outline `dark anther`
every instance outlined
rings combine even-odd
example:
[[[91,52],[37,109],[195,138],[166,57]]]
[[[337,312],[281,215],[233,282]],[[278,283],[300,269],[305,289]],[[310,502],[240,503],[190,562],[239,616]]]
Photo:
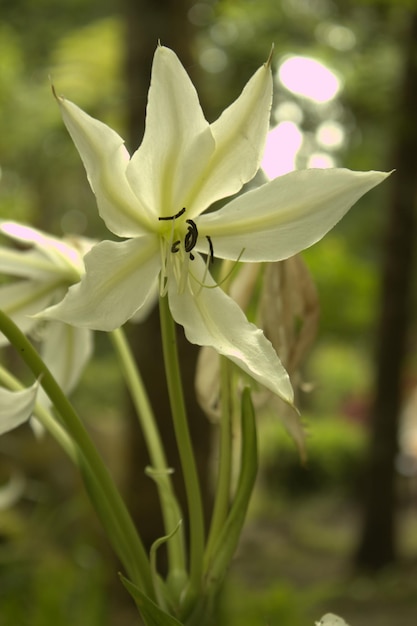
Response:
[[[188,218],[185,223],[189,224],[187,232],[185,236],[184,247],[186,252],[190,252],[195,246],[197,242],[198,236],[198,232],[197,227],[194,221]]]
[[[174,242],[171,247],[171,252],[173,253],[177,253],[179,250],[180,242],[181,244],[180,240],[178,240]]]
[[[207,242],[208,240],[209,250],[210,262],[213,263],[214,261],[214,251],[212,241],[210,236],[206,236]]]
[[[179,212],[172,216],[164,217],[159,217],[158,219],[161,221],[174,220],[178,218],[185,213],[186,209],[184,206]]]

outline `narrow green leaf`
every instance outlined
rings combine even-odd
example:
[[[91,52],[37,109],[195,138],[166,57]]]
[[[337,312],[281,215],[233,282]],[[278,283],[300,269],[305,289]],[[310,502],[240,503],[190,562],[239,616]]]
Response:
[[[121,574],[119,575],[123,584],[134,600],[146,625],[147,626],[182,626],[184,625],[172,616],[166,613],[151,600],[134,584]]]

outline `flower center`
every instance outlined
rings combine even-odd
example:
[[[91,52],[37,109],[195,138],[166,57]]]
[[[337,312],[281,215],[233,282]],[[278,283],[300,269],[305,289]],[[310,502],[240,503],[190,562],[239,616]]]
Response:
[[[194,256],[191,251],[192,251],[196,244],[198,239],[198,231],[196,223],[190,219],[184,220],[188,226],[184,238],[183,245],[185,252],[189,253],[189,258],[194,261]],[[159,221],[172,221],[173,225],[170,238],[171,239],[170,250],[173,253],[177,253],[180,251],[181,243],[181,238],[177,240],[178,231],[175,227],[175,220],[182,216],[186,211],[185,207],[173,216],[163,217],[158,217]]]
[[[185,222],[187,228],[184,234],[184,224],[183,219],[177,226],[176,221],[186,212],[185,206],[173,216],[159,217],[159,221],[168,221],[172,223],[171,229],[166,231],[161,238],[161,247],[162,267],[160,283],[160,291],[161,295],[165,295],[167,291],[168,281],[173,274],[175,278],[179,292],[184,291],[187,280],[189,262],[194,260],[194,255],[192,251],[195,247],[197,243],[199,234],[196,223],[191,219],[186,219]],[[213,245],[210,237],[206,236],[209,248],[207,264],[214,261]]]

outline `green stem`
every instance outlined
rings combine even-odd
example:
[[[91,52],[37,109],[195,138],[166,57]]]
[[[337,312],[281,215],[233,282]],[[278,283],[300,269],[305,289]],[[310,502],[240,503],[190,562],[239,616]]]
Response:
[[[170,311],[167,297],[160,297],[160,319],[164,361],[173,421],[175,433],[185,485],[189,516],[190,534],[190,597],[198,593],[202,580],[204,544],[204,520],[201,493],[193,448],[188,425],[178,355],[175,324]]]
[[[158,477],[156,481],[166,534],[170,536],[167,547],[170,570],[185,570],[185,561],[183,535],[181,530],[173,533],[182,517],[181,511],[176,498],[163,446],[154,414],[142,379],[124,332],[121,328],[109,333],[122,365],[126,383],[129,390],[146,443],[152,465],[152,469],[156,471]]]
[[[103,461],[90,438],[84,426],[71,404],[37,352],[32,345],[15,324],[0,309],[0,329],[19,353],[40,383],[58,412],[70,437],[72,438],[81,454],[80,467],[91,478],[90,485],[97,489],[98,498],[104,505],[100,507],[99,514],[104,510],[113,516],[114,522],[114,527],[119,530],[118,534],[120,553],[123,562],[129,574],[136,582],[150,597],[154,598],[154,593],[149,563],[146,553],[131,518],[121,497]],[[95,497],[92,504],[96,504]],[[115,538],[109,537],[114,542]]]
[[[205,572],[207,583],[206,592],[209,597],[217,593],[234,553],[240,537],[252,492],[255,484],[258,465],[256,419],[249,388],[245,388],[242,393],[241,408],[241,448],[240,471],[235,495],[228,515],[218,536],[213,549],[211,560]]]
[[[251,495],[255,484],[257,472],[257,436],[255,415],[249,388],[245,388],[242,393],[241,404],[241,447],[240,470],[236,490],[227,516],[213,546],[210,562],[205,565],[204,579],[205,583],[204,593],[194,605],[192,613],[187,616],[186,626],[200,626],[205,623],[205,618],[211,614],[216,602],[216,598],[240,538]]]
[[[223,357],[220,357],[221,404],[220,431],[220,456],[215,499],[209,534],[205,554],[205,563],[207,564],[210,560],[212,551],[218,535],[222,529],[229,510],[231,490],[232,460],[232,405],[230,389],[230,380],[229,361]]]

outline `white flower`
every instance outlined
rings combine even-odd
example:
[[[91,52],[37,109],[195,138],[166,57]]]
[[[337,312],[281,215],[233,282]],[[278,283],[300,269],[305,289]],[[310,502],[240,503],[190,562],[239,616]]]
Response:
[[[92,241],[82,238],[74,238],[60,239],[52,237],[36,229],[15,222],[0,220],[0,233],[18,243],[23,249],[0,246],[0,273],[13,278],[0,286],[0,308],[9,315],[24,333],[33,336],[41,341],[41,353],[44,361],[62,388],[68,392],[73,389],[85,364],[92,352],[92,333],[87,329],[74,328],[62,322],[41,320],[34,315],[62,298],[70,285],[79,281],[84,271],[83,256],[93,245]],[[0,332],[0,346],[7,344],[7,339]],[[40,389],[39,398],[45,403],[46,394]]]
[[[16,428],[29,420],[32,414],[35,405],[37,393],[39,386],[37,382],[29,388],[19,391],[10,391],[0,387],[0,435]]]
[[[328,613],[321,618],[319,622],[315,622],[316,626],[348,626],[344,619],[334,614],[330,613]]]
[[[64,121],[81,156],[102,217],[109,229],[125,241],[100,243],[85,257],[86,273],[80,284],[72,287],[63,302],[48,310],[47,315],[81,327],[110,330],[120,326],[146,305],[157,281],[161,295],[167,294],[173,318],[183,326],[188,340],[198,345],[210,346],[236,363],[255,379],[291,404],[293,400],[293,391],[287,374],[270,343],[259,329],[248,321],[238,305],[217,286],[208,269],[211,257],[251,262],[280,260],[295,254],[319,240],[365,192],[384,180],[386,174],[377,172],[357,173],[342,169],[298,171],[276,179],[233,200],[217,211],[203,215],[213,202],[236,193],[254,176],[259,167],[268,129],[272,95],[272,81],[269,61],[255,73],[235,102],[211,125],[205,119],[194,87],[175,54],[159,45],[155,55],[150,86],[144,139],[138,150],[130,158],[119,135],[63,98],[58,98]]]

